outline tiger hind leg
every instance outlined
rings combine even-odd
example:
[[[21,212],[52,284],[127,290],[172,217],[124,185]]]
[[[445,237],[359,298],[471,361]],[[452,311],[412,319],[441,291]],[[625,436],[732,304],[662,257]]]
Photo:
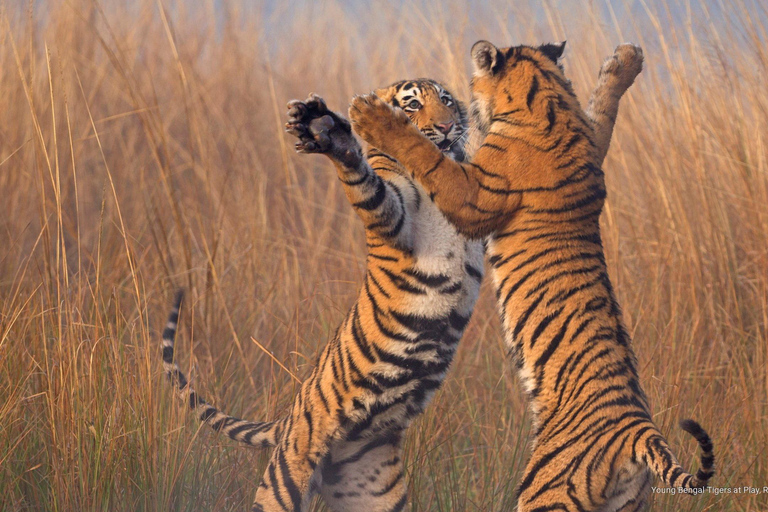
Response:
[[[251,512],[306,512],[312,499],[317,492],[317,481],[319,476],[315,470],[316,466],[310,462],[308,458],[303,456],[297,456],[287,443],[281,442],[275,449],[257,490]]]
[[[631,467],[629,471],[619,471],[615,477],[610,490],[610,496],[607,502],[600,510],[600,512],[640,512],[646,510],[646,505],[651,491],[652,473],[647,468],[631,462],[627,463]]]
[[[537,445],[527,466],[518,493],[517,512],[557,511],[566,512],[640,512],[644,510],[651,488],[652,474],[644,464],[632,461],[621,439],[617,439],[615,445],[608,445],[593,438],[587,447],[577,444],[564,450],[560,449],[568,440],[561,440]]]
[[[399,512],[405,509],[407,502],[407,486],[405,480],[402,456],[402,434],[398,432],[378,437],[366,438],[356,441],[341,440],[333,446],[323,465],[321,493],[324,501],[333,512]]]
[[[331,414],[321,405],[329,401],[321,393],[318,379],[323,377],[314,372],[303,384],[301,389],[296,395],[292,409],[257,490],[252,510],[270,512],[302,512],[306,510],[313,496],[318,493],[321,485],[321,468],[331,448],[342,434],[339,413],[342,409],[335,404],[329,409],[335,412]],[[323,356],[320,360],[322,366]]]

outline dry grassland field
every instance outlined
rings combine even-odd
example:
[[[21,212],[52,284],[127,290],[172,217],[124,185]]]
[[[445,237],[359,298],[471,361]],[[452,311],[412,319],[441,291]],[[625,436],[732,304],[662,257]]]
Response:
[[[653,494],[653,511],[768,511],[768,11],[763,0],[707,1],[664,0],[472,2],[461,0],[363,3],[341,0],[283,2],[148,0],[0,1],[0,511],[248,510],[269,455],[220,437],[178,405],[161,370],[160,337],[175,289],[186,288],[177,348],[178,361],[203,396],[232,414],[257,421],[282,415],[357,294],[365,268],[364,232],[326,158],[294,154],[292,138],[284,134],[285,102],[313,91],[324,96],[332,109],[345,111],[351,96],[403,78],[426,76],[443,81],[463,100],[469,100],[470,46],[480,38],[504,45],[569,40],[563,63],[583,106],[602,62],[620,42],[632,41],[645,49],[645,69],[622,101],[612,144],[604,165],[609,195],[601,221],[609,271],[638,357],[641,380],[651,402],[654,418],[687,470],[698,468],[698,446],[676,425],[680,418],[697,418],[713,437],[718,465],[711,489],[698,496]],[[406,437],[406,472],[413,511],[510,511],[529,450],[530,413],[503,344],[491,285],[488,279],[446,382]]]

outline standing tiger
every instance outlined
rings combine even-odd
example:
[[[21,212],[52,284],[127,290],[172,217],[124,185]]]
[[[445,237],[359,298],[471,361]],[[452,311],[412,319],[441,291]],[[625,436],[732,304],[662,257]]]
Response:
[[[418,183],[410,177],[415,169],[406,169],[388,155],[370,148],[365,159],[346,119],[328,110],[322,99],[312,94],[305,102],[290,101],[287,130],[300,139],[295,148],[300,152],[325,154],[333,161],[346,194],[365,226],[368,251],[366,275],[360,295],[338,330],[318,358],[316,366],[299,391],[288,416],[273,422],[248,422],[227,415],[205,402],[190,386],[174,361],[173,349],[181,299],[178,294],[163,336],[163,357],[166,373],[201,420],[233,439],[253,446],[276,447],[256,494],[253,510],[280,511],[305,510],[312,496],[319,493],[333,511],[400,511],[406,506],[406,484],[403,476],[402,437],[412,418],[419,414],[442,382],[475,304],[483,271],[483,247],[480,241],[470,241],[455,231]],[[443,86],[431,80],[406,80],[376,91],[378,97],[403,111],[441,153],[462,160],[467,123],[463,107]],[[627,69],[614,75],[633,73],[628,82],[601,80],[592,97],[605,108],[595,117],[610,135],[619,99],[639,70]]]
[[[518,493],[518,511],[626,511],[642,509],[648,497],[653,474],[672,487],[703,488],[715,472],[711,438],[692,420],[681,421],[681,427],[694,436],[702,449],[701,467],[694,477],[683,470],[651,418],[649,404],[639,384],[635,358],[607,272],[598,221],[606,194],[602,164],[606,132],[598,126],[596,131],[581,109],[559,62],[565,45],[521,46],[499,49],[484,40],[473,45],[472,120],[486,137],[469,164],[449,161],[414,128],[407,117],[372,95],[354,98],[349,111],[354,130],[368,142],[415,171],[415,177],[460,232],[471,238],[488,237],[488,260],[491,265],[505,337],[532,405],[535,441]],[[616,50],[617,62],[642,59],[638,48],[624,44]],[[591,105],[615,117],[615,111],[592,101]]]

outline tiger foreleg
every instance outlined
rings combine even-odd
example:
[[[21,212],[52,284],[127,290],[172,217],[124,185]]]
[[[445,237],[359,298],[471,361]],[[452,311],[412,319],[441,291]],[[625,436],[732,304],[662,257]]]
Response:
[[[468,164],[457,162],[446,156],[413,124],[403,110],[392,107],[373,94],[354,97],[349,108],[349,115],[354,131],[370,145],[398,160],[424,187],[439,208],[460,233],[471,238],[482,238],[499,227],[499,223],[519,207],[522,194],[508,190],[510,181],[501,174],[489,172],[482,167],[489,154],[481,155],[482,149],[477,152],[472,163]],[[520,159],[513,162],[509,175],[519,174],[516,166],[524,166],[524,161]],[[498,160],[493,154],[491,159]]]
[[[350,123],[340,115],[328,109],[324,100],[312,92],[305,101],[291,100],[288,104],[286,131],[300,139],[295,145],[296,150],[301,153],[313,153],[324,154],[342,167],[340,171],[355,173],[361,172],[360,163],[364,160],[361,147],[352,134]]]
[[[627,43],[618,46],[611,57],[605,60],[599,72],[597,84],[591,95],[586,112],[593,124],[595,133],[595,141],[598,153],[598,166],[602,163],[608,150],[610,143],[621,97],[633,83],[635,79],[642,69],[643,61],[643,53],[641,48],[635,45]]]
[[[394,240],[398,246],[409,245],[410,231],[402,194],[394,184],[382,178],[372,170],[364,156],[359,143],[352,133],[349,121],[328,109],[323,99],[311,93],[305,101],[293,100],[288,103],[288,120],[285,131],[299,138],[295,146],[298,152],[323,154],[330,158],[336,167],[339,178],[343,185],[348,199],[368,230],[374,231],[380,236]]]

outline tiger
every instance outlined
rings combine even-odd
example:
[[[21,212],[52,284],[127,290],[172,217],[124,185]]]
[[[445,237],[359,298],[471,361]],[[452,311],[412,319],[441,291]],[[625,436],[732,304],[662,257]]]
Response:
[[[533,418],[531,452],[516,493],[518,512],[553,510],[570,511],[628,512],[642,509],[648,500],[653,476],[661,479],[666,485],[691,491],[705,488],[714,473],[713,441],[695,420],[682,420],[679,425],[696,439],[701,451],[699,469],[695,475],[685,472],[652,419],[649,402],[640,385],[635,355],[608,275],[599,224],[606,193],[602,163],[606,130],[593,123],[581,108],[561,64],[565,43],[500,48],[481,40],[470,49],[473,63],[471,121],[483,136],[480,146],[467,163],[451,161],[429,144],[403,113],[370,94],[353,98],[348,112],[354,131],[369,144],[390,155],[408,169],[459,232],[470,239],[485,238],[505,341],[530,404]],[[631,44],[618,47],[609,67],[643,60],[641,50]],[[593,100],[590,108],[600,110],[605,118],[615,117],[614,108]],[[612,81],[610,69],[605,69],[604,81]]]
[[[334,164],[347,197],[364,224],[368,254],[366,275],[358,298],[335,335],[322,351],[310,376],[304,381],[287,417],[271,422],[248,422],[221,412],[196,393],[174,360],[174,344],[183,294],[178,293],[163,333],[163,361],[166,374],[199,419],[237,442],[274,450],[256,494],[253,510],[281,511],[306,510],[311,499],[318,494],[332,511],[400,511],[407,506],[402,447],[403,435],[411,420],[423,410],[442,382],[473,310],[484,271],[484,249],[482,241],[467,239],[455,230],[412,176],[412,171],[373,147],[364,154],[346,119],[329,110],[321,97],[311,94],[307,100],[289,102],[287,131],[298,138],[297,152],[325,154]],[[382,100],[405,113],[437,150],[451,159],[463,160],[468,123],[464,106],[442,84],[430,79],[403,80],[374,91]],[[623,92],[621,84],[600,84],[594,93],[602,104],[618,103]],[[610,131],[614,120],[603,115]]]

